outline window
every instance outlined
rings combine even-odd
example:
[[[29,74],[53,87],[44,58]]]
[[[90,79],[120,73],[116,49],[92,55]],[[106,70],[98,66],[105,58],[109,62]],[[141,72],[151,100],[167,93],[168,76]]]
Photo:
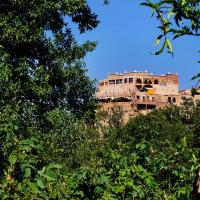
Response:
[[[129,78],[129,83],[133,83],[133,78]]]
[[[146,110],[146,105],[144,104],[138,104],[137,107],[138,110]]]
[[[122,84],[122,79],[117,79],[116,82],[116,84]]]
[[[155,79],[154,84],[158,84],[158,80],[156,80]]]
[[[168,97],[168,102],[171,102],[171,97]]]
[[[175,103],[176,102],[176,98],[173,98],[173,102]]]
[[[141,90],[142,89],[142,85],[136,85],[137,90]]]
[[[142,83],[142,80],[138,78],[136,81],[136,84],[138,84]]]
[[[137,96],[138,101],[140,98],[140,96]]]
[[[102,82],[101,81],[100,86],[104,86],[104,82]]]
[[[148,79],[145,79],[144,82],[146,84],[152,84],[152,81]]]
[[[115,80],[109,80],[109,85],[111,85],[115,84]]]
[[[128,83],[128,79],[126,77],[124,80],[124,83]]]
[[[156,109],[156,105],[147,105],[147,109],[149,110]]]

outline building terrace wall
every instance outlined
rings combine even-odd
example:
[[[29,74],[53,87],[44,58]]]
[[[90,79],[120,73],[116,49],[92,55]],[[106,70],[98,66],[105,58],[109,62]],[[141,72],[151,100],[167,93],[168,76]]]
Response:
[[[154,75],[150,74],[147,72],[126,72],[128,73],[119,74],[115,73],[113,74],[109,74],[105,80],[99,81],[99,90],[97,94],[96,93],[97,98],[101,103],[102,109],[108,111],[114,106],[121,107],[124,114],[124,121],[127,122],[129,118],[136,116],[139,112],[144,114],[148,113],[153,109],[158,108],[156,109],[163,108],[172,103],[179,106],[183,103],[182,97],[191,98],[191,94],[190,90],[184,90],[179,92],[178,88],[179,84],[178,75],[176,74]],[[198,96],[192,97],[194,101],[200,100],[200,95],[196,95]],[[200,87],[198,90],[200,91]]]
[[[148,74],[147,72],[129,72],[131,73],[117,74],[109,74],[106,80],[99,81],[99,90],[97,94],[97,98],[105,96],[110,97],[114,97],[119,95],[126,96],[131,96],[133,91],[138,92],[140,92],[144,87],[148,88],[152,88],[154,89],[156,94],[178,94],[178,75],[172,74],[168,74],[161,76]]]

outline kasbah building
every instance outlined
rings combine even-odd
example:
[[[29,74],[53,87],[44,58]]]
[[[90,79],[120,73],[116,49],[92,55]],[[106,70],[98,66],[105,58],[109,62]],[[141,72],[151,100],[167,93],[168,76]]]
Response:
[[[113,107],[118,109],[122,111],[124,116],[123,119],[125,123],[131,118],[135,116],[139,113],[146,114],[150,112],[154,109],[158,109],[163,108],[170,104],[174,104],[180,106],[183,100],[183,97],[189,98],[193,98],[194,101],[200,100],[200,95],[197,95],[194,97],[191,96],[191,89],[179,91],[179,81],[178,74],[174,74],[168,73],[164,75],[157,75],[151,74],[146,71],[142,72],[133,71],[135,72],[114,73],[108,74],[107,79],[99,81],[98,90],[96,96],[101,106],[101,110],[107,111],[109,112]]]

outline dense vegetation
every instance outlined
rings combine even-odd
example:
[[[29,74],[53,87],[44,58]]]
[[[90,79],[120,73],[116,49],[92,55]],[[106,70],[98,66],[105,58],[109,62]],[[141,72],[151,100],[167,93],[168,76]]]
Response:
[[[186,100],[181,108],[171,105],[167,109],[157,110],[146,116],[140,115],[134,119],[130,120],[128,124],[123,125],[122,114],[114,109],[112,113],[99,112],[95,115],[96,104],[94,97],[95,88],[94,83],[87,77],[83,58],[87,52],[93,50],[95,46],[95,42],[86,42],[81,45],[77,44],[70,27],[70,23],[76,23],[81,33],[96,27],[98,23],[97,17],[90,9],[86,0],[31,0],[1,0],[0,8],[0,110],[0,199],[121,199],[188,199],[191,194],[196,169],[199,162],[200,145],[199,141],[200,119],[200,103],[195,104],[190,100]],[[104,136],[104,140],[99,139],[100,132]],[[108,125],[104,127],[102,121],[106,121]]]
[[[33,136],[25,139],[17,139],[17,137],[13,137],[11,143],[5,144],[12,147],[12,151],[8,152],[6,148],[2,148],[1,152],[4,160],[1,160],[1,198],[4,199],[113,199],[189,199],[192,194],[195,171],[199,165],[200,147],[199,138],[200,104],[195,104],[190,100],[186,99],[184,104],[181,108],[172,105],[165,109],[161,110],[156,110],[146,116],[142,115],[130,120],[128,124],[122,125],[120,113],[114,112],[114,114],[99,113],[98,117],[93,125],[85,126],[83,122],[68,115],[55,112],[54,117],[51,123],[56,122],[55,128],[42,141]],[[109,123],[109,126],[104,126],[99,123],[102,118]],[[98,131],[104,134],[104,140],[98,140]],[[47,139],[53,137],[53,139]]]

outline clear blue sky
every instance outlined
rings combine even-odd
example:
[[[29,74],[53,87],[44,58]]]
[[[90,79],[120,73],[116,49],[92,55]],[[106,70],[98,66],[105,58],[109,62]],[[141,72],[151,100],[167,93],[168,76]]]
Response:
[[[76,37],[80,43],[86,40],[91,40],[98,41],[98,45],[95,51],[87,55],[86,60],[88,71],[91,78],[99,80],[104,79],[109,72],[117,72],[132,71],[136,70],[141,71],[147,70],[152,73],[157,74],[164,74],[168,72],[179,74],[180,85],[179,89],[190,88],[196,83],[189,80],[196,73],[200,72],[200,66],[197,62],[200,58],[200,54],[198,53],[199,47],[199,42],[198,38],[186,37],[173,41],[174,57],[166,53],[166,52],[159,56],[154,56],[149,52],[153,52],[156,49],[154,45],[154,41],[159,32],[157,28],[159,24],[155,19],[151,18],[151,13],[150,9],[139,5],[141,1],[133,0],[112,0],[109,6],[103,6],[102,1],[104,0],[89,0],[89,4],[93,11],[98,14],[101,23],[96,29],[90,32],[80,35],[76,33]]]

